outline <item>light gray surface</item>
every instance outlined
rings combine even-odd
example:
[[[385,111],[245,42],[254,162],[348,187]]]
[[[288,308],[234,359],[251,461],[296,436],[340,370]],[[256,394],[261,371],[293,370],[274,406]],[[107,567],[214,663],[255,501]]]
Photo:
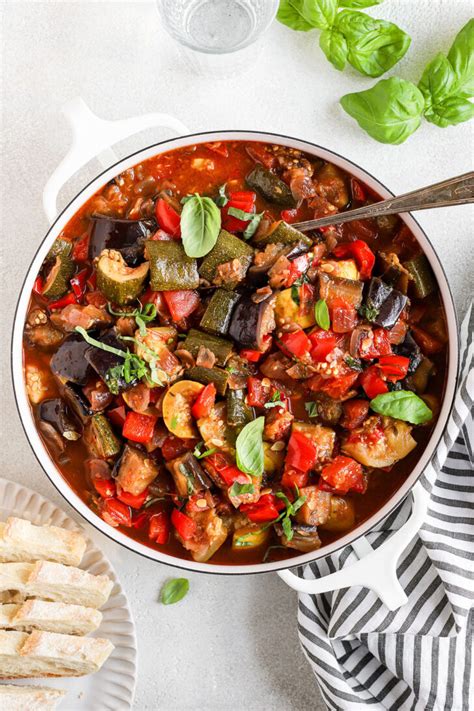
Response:
[[[194,130],[241,128],[277,131],[317,142],[345,155],[372,172],[394,192],[403,192],[471,169],[472,133],[469,125],[443,130],[426,123],[403,147],[382,146],[365,136],[338,106],[337,98],[347,92],[369,87],[374,82],[348,71],[341,75],[328,64],[317,47],[317,33],[293,33],[276,23],[269,30],[258,64],[242,75],[229,71],[223,81],[191,72],[173,43],[160,28],[154,3],[10,2],[3,3],[2,82],[2,281],[2,425],[3,475],[38,490],[78,519],[47,480],[28,447],[16,413],[9,381],[8,342],[17,292],[30,260],[48,225],[41,209],[41,188],[69,146],[69,132],[58,111],[62,104],[80,93],[96,113],[112,120],[152,110],[172,113]],[[159,587],[174,571],[124,551],[98,533],[94,536],[115,566],[132,605],[139,640],[139,674],[135,709],[212,711],[222,709],[318,711],[325,708],[296,640],[296,597],[275,575],[234,579],[190,574],[191,592],[181,604],[168,608],[157,604]],[[425,62],[439,50],[447,50],[456,32],[470,17],[470,2],[462,0],[394,0],[372,10],[377,16],[394,19],[414,37],[409,54],[393,72],[417,81]],[[420,213],[418,218],[441,256],[461,316],[472,288],[472,256],[469,208],[454,208]],[[92,165],[64,191],[60,205],[98,168]],[[143,140],[164,138],[163,131],[148,132]],[[121,148],[137,148],[141,141],[134,141]]]

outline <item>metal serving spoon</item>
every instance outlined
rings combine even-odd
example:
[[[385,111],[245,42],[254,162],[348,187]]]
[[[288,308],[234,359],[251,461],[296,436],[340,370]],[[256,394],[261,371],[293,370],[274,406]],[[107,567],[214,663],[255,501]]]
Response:
[[[393,197],[365,206],[321,218],[292,224],[292,226],[303,232],[321,227],[349,222],[358,219],[365,219],[419,210],[470,203],[474,202],[474,171],[413,191],[397,197]]]

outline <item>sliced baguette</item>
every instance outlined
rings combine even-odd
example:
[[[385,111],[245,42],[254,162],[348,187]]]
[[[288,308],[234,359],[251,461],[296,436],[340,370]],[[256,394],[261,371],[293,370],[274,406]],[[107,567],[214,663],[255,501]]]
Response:
[[[0,523],[0,562],[32,562],[36,560],[48,560],[64,564],[76,566],[80,564],[86,548],[86,540],[80,533],[63,529],[55,526],[35,526],[28,520],[11,517],[4,523]]]
[[[0,687],[0,711],[54,711],[60,701],[66,693],[65,691],[41,686],[20,686],[8,684],[2,684]]]
[[[0,563],[0,592],[15,591],[25,598],[39,598],[51,601],[80,605],[88,607],[99,608],[107,601],[114,583],[105,575],[96,576],[78,568],[47,561],[38,561],[34,563]]]
[[[8,604],[0,605],[0,629],[7,629],[21,631],[31,631],[35,629],[65,634],[80,635],[85,635],[96,630],[101,623],[102,615],[98,610],[78,605],[72,605],[59,602],[49,602],[31,599],[21,604]]]
[[[88,637],[81,637],[34,630],[31,634],[13,631],[0,631],[0,678],[14,678],[58,676],[81,676],[98,671],[111,653],[114,647],[110,641],[105,639]]]

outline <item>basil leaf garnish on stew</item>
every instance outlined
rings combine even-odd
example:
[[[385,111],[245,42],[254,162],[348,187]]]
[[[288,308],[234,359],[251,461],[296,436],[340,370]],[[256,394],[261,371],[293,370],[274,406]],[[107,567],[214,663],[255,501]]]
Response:
[[[83,337],[85,341],[91,345],[100,349],[114,354],[125,359],[129,354],[129,352],[124,351],[99,341],[90,336],[86,330],[82,327],[76,326],[75,331],[79,333]]]
[[[263,431],[265,418],[261,416],[245,425],[239,434],[236,441],[236,460],[238,468],[243,472],[255,477],[261,477],[263,473],[264,469]]]
[[[304,406],[309,418],[317,417],[319,409],[318,408],[318,403],[314,401],[307,401]]]
[[[224,184],[219,187],[218,191],[218,195],[214,200],[214,201],[218,207],[223,207],[228,203],[229,199],[226,194],[226,184]]]
[[[195,194],[185,203],[181,216],[181,232],[183,245],[185,252],[189,257],[196,258],[202,257],[209,253],[215,245],[221,226],[221,214],[219,209],[213,200],[209,197],[205,197]]]
[[[297,512],[305,502],[307,497],[299,495],[299,491],[297,487],[295,487],[297,497],[294,502],[290,502],[287,496],[282,492],[277,492],[276,496],[284,501],[286,508],[284,512],[280,516],[282,526],[285,536],[289,542],[293,537],[293,531],[290,517],[296,514]]]
[[[165,583],[161,590],[160,597],[161,603],[167,605],[177,603],[186,595],[189,590],[189,580],[184,578],[173,578]]]
[[[330,319],[329,312],[326,301],[323,299],[319,299],[315,305],[315,319],[317,324],[325,331],[329,330],[330,326]]]
[[[233,483],[233,484],[229,492],[230,497],[235,497],[239,496],[243,494],[250,494],[254,493],[255,489],[253,484],[249,483],[241,484],[237,481]]]
[[[431,420],[433,416],[432,411],[421,398],[411,391],[399,390],[380,394],[370,401],[370,408],[379,414],[388,416],[408,422],[412,424],[423,424]]]

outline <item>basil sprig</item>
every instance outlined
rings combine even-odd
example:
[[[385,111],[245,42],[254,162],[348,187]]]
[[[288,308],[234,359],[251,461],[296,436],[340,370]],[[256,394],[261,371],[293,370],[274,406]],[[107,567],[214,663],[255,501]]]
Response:
[[[471,19],[461,30],[456,37],[447,55],[440,53],[426,66],[418,86],[398,77],[380,81],[368,90],[345,95],[341,99],[341,104],[345,111],[357,121],[362,129],[379,142],[399,145],[418,129],[423,117],[442,128],[470,120],[474,115],[474,104],[468,100],[474,96],[474,19]]]
[[[177,603],[186,595],[189,590],[189,580],[184,578],[174,578],[167,581],[161,590],[160,597],[161,603],[167,605]]]
[[[243,221],[248,221],[248,225],[246,227],[243,232],[243,237],[246,239],[250,239],[255,233],[259,225],[264,213],[250,213],[234,207],[230,207],[228,210],[228,214],[237,218]]]
[[[432,411],[421,398],[411,391],[400,390],[380,394],[370,401],[370,406],[372,410],[382,415],[388,416],[414,424],[423,424],[431,420],[433,416]]]
[[[261,477],[264,470],[264,458],[263,439],[264,417],[261,416],[245,425],[239,434],[236,441],[236,462],[239,469],[243,472],[255,477]]]
[[[319,299],[315,305],[315,319],[317,324],[322,330],[328,331],[330,327],[330,317],[328,307],[326,301],[323,299]]]
[[[245,494],[251,494],[255,491],[253,483],[246,483],[242,484],[236,481],[232,485],[228,494],[232,497],[236,497]]]
[[[286,495],[282,492],[277,492],[276,496],[284,501],[286,509],[277,520],[281,520],[283,531],[288,541],[291,541],[293,537],[293,531],[291,521],[291,516],[295,515],[297,512],[305,502],[307,497],[299,495],[299,490],[295,486],[297,498],[292,502],[290,502]]]
[[[139,302],[139,307],[130,312],[114,311],[110,303],[108,305],[108,309],[111,314],[120,317],[129,317],[134,318],[139,330],[141,336],[146,336],[146,324],[152,321],[156,318],[157,312],[156,306],[150,302],[143,305]]]
[[[213,200],[209,197],[202,196],[195,194],[185,202],[181,215],[181,232],[183,245],[185,252],[189,257],[196,258],[202,257],[209,253],[215,245],[218,237],[221,226],[221,214],[219,209]]]

